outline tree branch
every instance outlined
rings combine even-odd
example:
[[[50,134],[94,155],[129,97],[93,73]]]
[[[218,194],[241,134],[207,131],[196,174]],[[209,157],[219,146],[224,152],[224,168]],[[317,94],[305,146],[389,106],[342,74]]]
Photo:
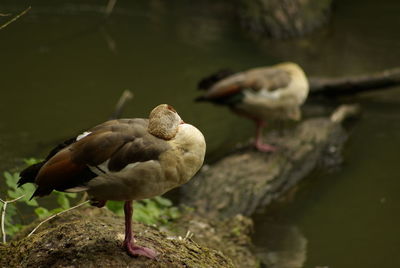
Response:
[[[18,19],[22,16],[26,14],[31,8],[32,7],[29,7],[23,11],[19,14],[4,24],[0,26],[0,30],[1,30],[6,27],[10,24]]]
[[[310,89],[310,96],[329,96],[350,95],[366,91],[385,89],[392,86],[399,85],[400,83],[400,68],[394,68],[370,74],[363,74],[363,75],[335,78],[309,77]]]
[[[10,203],[12,203],[20,199],[26,195],[23,195],[15,199],[8,201],[6,201],[2,199],[0,199],[0,203],[1,202],[3,203],[1,219],[1,228],[3,240],[3,243],[6,243],[5,223],[5,217],[7,205]]]
[[[107,18],[112,12],[114,8],[117,1],[118,0],[109,0],[105,9],[105,14]]]
[[[125,90],[122,94],[116,105],[113,113],[110,118],[111,119],[116,119],[120,118],[121,115],[127,101],[131,100],[134,96],[134,94],[129,90]]]
[[[85,201],[84,202],[72,207],[57,213],[49,217],[43,221],[38,224],[27,236],[28,237],[29,237],[44,223],[48,221],[57,216],[69,211],[77,208],[91,201],[89,200]]]

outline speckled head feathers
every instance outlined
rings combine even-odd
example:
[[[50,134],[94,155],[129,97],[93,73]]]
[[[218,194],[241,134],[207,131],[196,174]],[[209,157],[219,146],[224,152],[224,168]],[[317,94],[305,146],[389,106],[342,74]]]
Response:
[[[169,140],[175,137],[178,130],[179,125],[183,122],[182,120],[176,111],[171,105],[165,104],[160,104],[151,111],[149,117],[149,121],[148,132],[157,137],[165,140]]]

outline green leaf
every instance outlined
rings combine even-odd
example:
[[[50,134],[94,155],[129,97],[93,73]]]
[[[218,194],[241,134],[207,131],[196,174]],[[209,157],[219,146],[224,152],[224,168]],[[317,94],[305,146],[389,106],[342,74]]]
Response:
[[[6,224],[5,228],[6,230],[6,234],[11,236],[20,231],[24,226],[25,225],[17,224]]]
[[[169,209],[169,214],[170,218],[174,220],[179,218],[181,215],[181,214],[178,208],[177,207],[173,207]]]
[[[133,217],[135,221],[141,222],[145,224],[156,224],[156,222],[153,217],[150,216],[146,210],[142,209],[137,209],[134,214]]]
[[[25,193],[22,189],[18,189],[14,191],[8,189],[7,193],[10,199],[15,199],[20,197],[23,196],[22,198],[17,201],[18,202],[23,202],[30,206],[38,206],[38,204],[36,200],[34,199],[30,200],[30,196],[32,195]]]
[[[25,158],[27,159],[23,159],[23,160],[27,166],[30,166],[40,162],[44,160],[40,159],[34,158]]]
[[[70,208],[70,204],[69,200],[65,194],[66,193],[59,192],[55,192],[57,195],[57,202],[60,207],[64,209],[66,209]]]
[[[27,192],[31,194],[29,195],[33,194],[34,190],[35,192],[36,187],[32,184],[26,184],[21,187],[16,189],[21,189],[25,192]]]
[[[19,173],[15,173],[11,174],[10,172],[6,171],[4,172],[3,173],[3,177],[4,175],[7,186],[13,189],[16,189],[17,187],[17,182],[19,179]]]
[[[24,200],[27,205],[36,207],[39,206],[38,202],[34,199],[29,200],[30,197],[26,195],[25,194]]]
[[[13,172],[4,171],[3,174],[7,188],[7,195],[4,199],[9,200],[20,198],[17,202],[27,205],[35,207],[34,212],[39,218],[45,218],[64,210],[70,208],[70,198],[76,198],[78,194],[72,193],[56,192],[57,196],[57,202],[60,207],[50,210],[50,211],[46,208],[40,206],[36,200],[30,200],[31,197],[36,188],[33,184],[26,184],[21,187],[17,187],[17,183],[20,178],[19,172]],[[20,230],[24,225],[19,224],[14,221],[17,213],[16,203],[11,203],[7,205],[7,210],[5,216],[5,227],[7,235],[12,235]],[[27,165],[35,164],[43,160],[33,158],[29,158],[24,160]],[[4,205],[0,202],[0,208]]]
[[[17,210],[15,205],[14,203],[10,203],[7,205],[5,217],[6,218],[6,222],[11,222],[12,217],[16,215],[17,214]]]
[[[47,217],[51,215],[49,211],[46,208],[42,207],[37,207],[34,211],[35,213],[38,217],[39,218],[41,219]]]
[[[161,197],[162,196],[157,196],[153,198],[155,199],[154,200],[160,205],[165,207],[169,207],[172,206],[172,202],[169,199]]]
[[[11,190],[7,190],[7,194],[10,198],[14,199],[17,198],[23,194],[21,194],[19,193]]]
[[[66,209],[60,208],[56,208],[51,210],[50,209],[49,214],[52,215],[56,214],[65,210]]]
[[[68,197],[71,198],[76,198],[77,197],[77,193],[69,193],[65,192],[64,194]]]
[[[121,201],[109,201],[106,203],[106,207],[113,212],[118,215],[122,216],[123,214],[123,202]]]
[[[164,225],[169,224],[170,221],[176,219],[180,217],[180,212],[178,208],[172,206],[172,202],[166,198],[160,197],[156,197],[152,199],[146,199],[138,201],[133,203],[133,209],[134,211],[133,216],[134,220],[145,224],[156,225]],[[108,201],[107,208],[119,215],[123,215],[123,202]]]
[[[148,203],[146,207],[146,210],[151,217],[155,219],[153,220],[157,220],[157,219],[162,213],[162,209],[160,209],[154,201],[149,203]]]

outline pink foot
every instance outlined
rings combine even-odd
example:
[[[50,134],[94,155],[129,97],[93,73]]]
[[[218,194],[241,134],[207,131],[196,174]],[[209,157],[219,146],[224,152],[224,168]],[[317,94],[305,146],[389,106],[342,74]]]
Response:
[[[260,142],[255,142],[254,146],[255,146],[258,151],[266,153],[269,152],[273,152],[277,151],[277,147],[267,144],[259,143]]]
[[[254,143],[255,148],[259,151],[262,152],[266,153],[269,152],[274,152],[278,149],[277,148],[273,146],[268,144],[264,144],[262,141],[262,130],[265,125],[265,123],[263,120],[255,119],[256,121],[256,135]]]
[[[156,258],[157,254],[158,256],[157,252],[149,248],[137,246],[130,243],[124,243],[123,245],[129,255],[134,256],[144,256],[149,258],[152,259]]]

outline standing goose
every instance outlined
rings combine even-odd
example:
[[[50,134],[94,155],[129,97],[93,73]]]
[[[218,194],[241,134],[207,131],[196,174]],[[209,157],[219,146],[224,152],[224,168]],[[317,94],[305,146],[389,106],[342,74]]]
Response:
[[[49,195],[53,190],[69,192],[76,192],[87,191],[94,205],[100,207],[104,206],[107,200],[114,200],[125,201],[124,207],[125,219],[125,238],[123,245],[129,254],[133,256],[142,255],[153,259],[158,254],[151,249],[135,245],[131,228],[132,211],[132,201],[148,198],[162,194],[188,181],[201,167],[204,159],[206,146],[202,133],[192,125],[184,123],[172,106],[165,104],[161,104],[152,110],[148,119],[123,119],[107,121],[93,128],[73,139],[68,140],[51,151],[45,161],[31,166],[22,171],[18,182],[19,186],[29,182],[37,184],[37,188],[32,197]]]
[[[270,145],[262,143],[262,130],[266,124],[265,118],[299,120],[301,116],[300,107],[304,102],[308,94],[309,88],[307,79],[301,67],[294,63],[288,62],[272,66],[255,68],[243,72],[235,73],[224,70],[205,78],[199,82],[198,88],[206,91],[204,95],[196,99],[198,101],[208,101],[223,105],[227,105],[236,113],[254,120],[256,124],[256,136],[254,145],[259,151],[266,152],[275,151],[274,147]]]

